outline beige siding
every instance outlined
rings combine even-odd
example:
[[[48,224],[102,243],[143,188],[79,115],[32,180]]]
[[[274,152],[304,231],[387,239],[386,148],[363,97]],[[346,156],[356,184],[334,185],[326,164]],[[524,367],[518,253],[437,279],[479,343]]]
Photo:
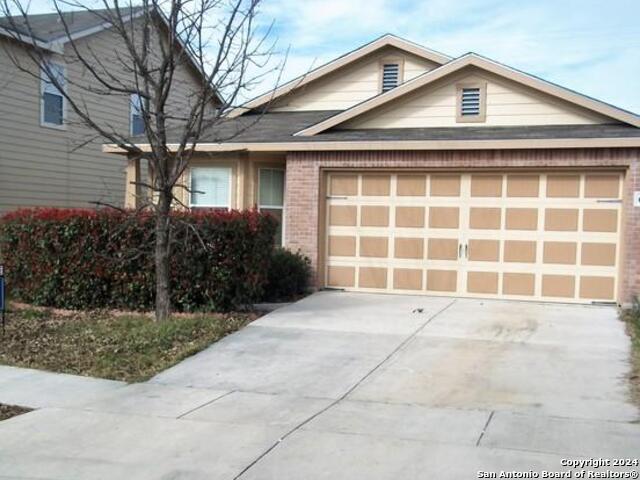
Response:
[[[404,82],[436,67],[436,64],[394,48],[385,48],[314,82],[308,84],[286,96],[274,106],[273,110],[278,111],[315,110],[339,110],[348,108],[380,93],[380,62],[387,58],[402,58],[404,67]]]
[[[25,53],[24,47],[1,40],[0,56],[0,212],[22,207],[44,206],[65,207],[92,207],[96,201],[122,205],[124,199],[126,158],[120,155],[104,154],[101,150],[103,139],[96,138],[92,130],[80,124],[76,115],[68,107],[67,124],[63,130],[40,126],[40,81],[16,68],[4,47],[10,46],[11,51],[18,55],[21,65],[28,66],[37,72]],[[95,82],[80,65],[70,60],[71,52],[68,48],[61,63],[66,64],[70,94],[80,97],[94,117],[101,125],[111,125],[124,135],[129,133],[129,99],[127,95],[101,95],[88,93],[73,83]],[[79,41],[80,48],[86,52],[88,45],[103,64],[113,66],[112,71],[125,80],[130,74],[119,67],[114,52],[120,40],[112,33],[105,31]],[[198,78],[185,68],[178,76],[179,93],[171,100],[178,110],[188,104],[188,90],[198,84]]]
[[[480,82],[486,84],[486,121],[482,123],[475,123],[471,126],[483,126],[551,125],[612,123],[611,119],[588,111],[553,98],[512,82],[493,75],[467,71],[467,72],[413,93],[407,98],[368,113],[343,124],[340,128],[405,128],[470,126],[470,123],[456,123],[456,84]]]

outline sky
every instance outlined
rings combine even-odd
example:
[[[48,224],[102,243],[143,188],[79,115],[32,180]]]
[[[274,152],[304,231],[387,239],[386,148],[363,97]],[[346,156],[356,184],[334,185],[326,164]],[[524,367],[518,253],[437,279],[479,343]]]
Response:
[[[273,24],[272,37],[277,43],[277,51],[288,54],[281,82],[302,74],[385,33],[391,33],[454,57],[472,51],[625,109],[640,113],[640,0],[263,0],[259,21],[263,28]],[[50,2],[46,0],[31,0],[31,12],[36,13],[51,11]],[[262,85],[255,86],[254,96],[273,87],[274,77],[266,77]]]

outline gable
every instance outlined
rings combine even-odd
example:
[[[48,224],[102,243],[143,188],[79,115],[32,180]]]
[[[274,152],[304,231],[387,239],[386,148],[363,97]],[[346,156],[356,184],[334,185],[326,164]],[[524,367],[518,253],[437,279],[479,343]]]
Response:
[[[402,75],[399,83],[409,80],[438,67],[439,64],[393,47],[387,47],[343,67],[315,81],[302,86],[294,90],[277,101],[269,110],[274,111],[343,110],[372,97],[380,93],[380,83],[382,63],[391,60],[400,62]]]
[[[463,71],[434,84],[430,84],[398,100],[345,122],[340,128],[350,129],[371,128],[417,128],[440,127],[469,127],[470,123],[458,123],[456,114],[458,106],[457,91],[460,84],[477,84],[486,86],[486,117],[484,122],[472,124],[475,127],[490,126],[579,125],[618,123],[610,118],[545,94],[501,77],[470,67]]]

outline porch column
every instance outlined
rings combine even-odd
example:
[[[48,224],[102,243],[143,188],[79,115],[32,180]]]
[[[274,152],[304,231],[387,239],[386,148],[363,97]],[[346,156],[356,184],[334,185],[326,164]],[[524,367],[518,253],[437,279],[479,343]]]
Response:
[[[126,178],[125,195],[124,204],[125,208],[134,209],[139,206],[141,202],[140,195],[141,188],[136,182],[140,181],[140,157],[127,157]]]

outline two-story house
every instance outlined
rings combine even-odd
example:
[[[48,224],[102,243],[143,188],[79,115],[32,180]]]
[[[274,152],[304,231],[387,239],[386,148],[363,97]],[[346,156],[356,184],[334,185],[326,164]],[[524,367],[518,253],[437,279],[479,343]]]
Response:
[[[50,65],[59,70],[71,97],[80,101],[88,107],[92,120],[109,127],[125,136],[143,134],[144,126],[140,116],[140,100],[137,95],[105,94],[98,91],[101,86],[85,70],[77,59],[69,39],[73,39],[76,48],[90,59],[94,56],[99,64],[109,66],[111,74],[118,75],[125,85],[133,73],[120,63],[129,55],[120,36],[104,21],[108,17],[103,10],[64,12],[64,23],[58,13],[28,15],[28,27],[23,17],[0,18],[0,212],[22,207],[90,207],[99,202],[122,206],[125,190],[125,167],[119,157],[102,152],[103,139],[79,120],[61,93],[39,73],[38,67],[29,56],[29,49],[36,45],[50,54]],[[177,106],[186,105],[190,92],[202,85],[204,78],[195,64],[184,64],[179,67],[171,100]],[[124,18],[137,26],[137,18],[144,12],[141,7],[123,13]],[[162,29],[162,17],[158,16],[158,26]],[[94,84],[96,92],[86,89]]]

